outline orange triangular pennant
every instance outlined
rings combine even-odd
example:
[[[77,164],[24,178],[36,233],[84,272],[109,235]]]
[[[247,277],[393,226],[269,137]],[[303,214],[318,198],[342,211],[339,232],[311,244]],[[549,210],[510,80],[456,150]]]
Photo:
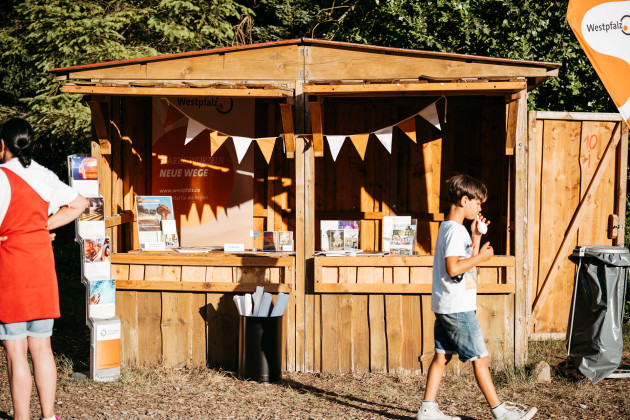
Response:
[[[180,119],[184,117],[184,115],[175,107],[169,104],[167,112],[167,114],[164,121],[163,128],[165,129]]]
[[[276,138],[259,138],[255,140],[257,144],[265,158],[267,163],[269,164],[275,145]]]
[[[370,133],[366,134],[361,134],[353,135],[349,136],[357,151],[361,157],[362,161],[364,159]]]
[[[395,125],[404,132],[414,143],[417,143],[416,136],[416,132],[415,115],[411,117]]]
[[[229,137],[229,136],[223,134],[216,131],[214,131],[210,133],[211,151],[211,156],[216,152]]]

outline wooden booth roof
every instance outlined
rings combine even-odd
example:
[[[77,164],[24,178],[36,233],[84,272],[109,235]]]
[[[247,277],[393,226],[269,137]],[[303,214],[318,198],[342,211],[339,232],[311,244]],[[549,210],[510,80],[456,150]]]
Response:
[[[383,47],[303,38],[299,39],[256,44],[82,65],[51,70],[63,84],[62,90],[67,93],[98,95],[201,96],[290,97],[294,96],[296,80],[304,84],[304,92],[315,95],[408,93],[420,91],[445,92],[460,90],[488,91],[492,90],[515,91],[522,89],[526,83],[529,89],[558,74],[559,63],[540,62]]]

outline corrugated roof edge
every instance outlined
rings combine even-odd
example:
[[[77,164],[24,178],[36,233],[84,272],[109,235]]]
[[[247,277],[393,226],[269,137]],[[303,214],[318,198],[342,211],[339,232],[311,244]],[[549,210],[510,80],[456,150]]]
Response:
[[[188,52],[136,58],[80,65],[60,68],[54,68],[49,71],[53,73],[62,73],[68,71],[72,71],[137,63],[150,62],[168,59],[172,59],[210,54],[219,54],[227,52],[270,47],[278,45],[319,45],[336,46],[348,48],[365,49],[414,55],[423,55],[468,60],[486,61],[509,64],[539,66],[554,69],[561,67],[561,63],[522,60],[450,53],[407,49],[361,44],[305,38],[286,40],[254,44],[243,45]]]

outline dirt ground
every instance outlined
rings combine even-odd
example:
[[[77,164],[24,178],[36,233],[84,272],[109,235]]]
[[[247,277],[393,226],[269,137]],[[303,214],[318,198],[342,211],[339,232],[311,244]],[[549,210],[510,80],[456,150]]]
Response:
[[[425,376],[402,376],[378,374],[337,375],[309,373],[286,373],[281,381],[268,385],[237,379],[233,373],[207,369],[123,369],[122,380],[111,383],[98,383],[70,378],[73,371],[86,370],[89,357],[89,335],[86,331],[55,331],[52,344],[60,369],[55,412],[63,419],[345,419],[413,419],[420,404],[425,381]],[[564,360],[563,342],[540,342],[530,344],[530,362],[526,369],[494,371],[493,375],[500,397],[505,400],[538,407],[537,419],[630,419],[630,379],[608,379],[594,385],[582,377],[568,374],[559,367]],[[444,378],[437,401],[446,413],[459,415],[463,420],[490,419],[490,414],[471,374],[465,373],[458,376],[451,375]],[[0,363],[0,419],[12,419],[12,410],[4,357]],[[539,360],[547,361],[552,367],[552,381],[548,383],[535,383],[530,367]],[[31,416],[38,419],[39,407],[34,389]],[[630,365],[630,353],[626,345],[622,363]]]

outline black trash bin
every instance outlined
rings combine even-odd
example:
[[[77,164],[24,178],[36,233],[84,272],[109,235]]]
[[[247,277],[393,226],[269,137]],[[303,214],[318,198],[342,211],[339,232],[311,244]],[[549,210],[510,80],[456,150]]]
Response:
[[[572,303],[567,331],[567,354],[573,365],[594,384],[607,377],[619,367],[623,346],[622,327],[628,269],[630,265],[630,251],[624,247],[604,246],[582,246],[575,248],[569,259],[577,264]]]
[[[266,317],[240,316],[239,343],[239,358],[238,373],[241,378],[267,383],[281,379],[282,345],[282,316]]]

